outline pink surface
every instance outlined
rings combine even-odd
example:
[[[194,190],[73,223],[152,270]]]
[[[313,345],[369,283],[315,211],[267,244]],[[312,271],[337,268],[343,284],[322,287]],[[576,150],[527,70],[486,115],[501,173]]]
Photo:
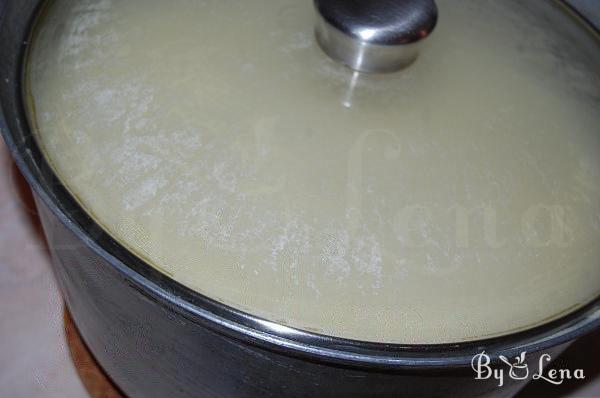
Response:
[[[63,314],[63,303],[50,270],[48,252],[39,225],[29,189],[10,158],[4,145],[0,143],[0,336],[0,398],[24,398],[47,397],[74,398],[91,396],[79,377],[91,371],[77,355],[78,349],[65,332],[65,318]],[[565,382],[562,386],[556,387],[544,382],[536,382],[523,391],[522,397],[600,397],[600,333],[596,333],[573,345],[557,362],[558,368],[583,368],[587,379],[583,382]]]

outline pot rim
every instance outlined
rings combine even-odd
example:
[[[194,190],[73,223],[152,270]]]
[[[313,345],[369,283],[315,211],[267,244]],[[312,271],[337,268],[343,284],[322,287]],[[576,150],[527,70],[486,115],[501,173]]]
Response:
[[[66,228],[70,230],[85,246],[112,266],[130,285],[147,298],[195,323],[229,337],[276,352],[324,363],[382,370],[408,369],[441,369],[471,366],[473,355],[485,351],[495,362],[501,354],[512,358],[524,351],[534,353],[569,342],[600,327],[600,297],[578,310],[553,321],[519,332],[492,338],[451,344],[394,344],[360,341],[324,335],[280,325],[226,305],[190,289],[154,268],[120,244],[97,224],[62,184],[46,160],[34,139],[27,116],[23,87],[23,72],[30,39],[24,36],[12,77],[0,76],[14,82],[13,86],[0,90],[13,90],[14,111],[12,115],[5,114],[6,104],[0,102],[0,131],[17,166],[36,194]],[[579,22],[596,32],[597,28],[564,0],[556,0],[559,4],[567,8]],[[27,25],[27,34],[31,33],[38,15],[49,1],[41,0]],[[0,22],[6,18],[8,4],[0,4]],[[16,128],[9,129],[6,116],[12,116],[16,122]]]

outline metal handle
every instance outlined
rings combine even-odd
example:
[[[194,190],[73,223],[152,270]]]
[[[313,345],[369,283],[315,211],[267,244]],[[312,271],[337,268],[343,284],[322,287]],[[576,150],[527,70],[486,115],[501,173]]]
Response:
[[[409,66],[417,57],[420,42],[431,34],[437,23],[438,11],[434,0],[314,0],[318,16],[316,31],[317,40],[325,52],[333,59],[361,72],[393,72]]]

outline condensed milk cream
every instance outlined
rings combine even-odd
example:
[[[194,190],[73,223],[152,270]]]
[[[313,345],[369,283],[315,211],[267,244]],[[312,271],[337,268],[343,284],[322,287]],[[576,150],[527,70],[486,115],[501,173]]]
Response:
[[[210,0],[54,0],[39,22],[27,63],[26,95],[36,138],[60,180],[95,220],[113,237],[157,269],[202,294],[233,307],[286,326],[351,339],[404,344],[460,342],[508,334],[555,319],[589,303],[600,294],[600,45],[597,37],[553,1],[439,0],[439,24],[414,65],[392,74],[358,74],[326,57],[315,40],[313,1],[281,0],[224,1]]]

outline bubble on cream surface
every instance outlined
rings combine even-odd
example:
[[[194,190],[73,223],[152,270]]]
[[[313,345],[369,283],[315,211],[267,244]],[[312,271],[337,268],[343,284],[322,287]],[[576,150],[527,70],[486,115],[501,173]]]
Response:
[[[312,2],[287,0],[221,1],[56,0],[46,12],[35,38],[28,65],[28,90],[37,124],[36,138],[62,181],[105,230],[137,254],[188,287],[231,306],[292,327],[354,339],[403,343],[448,343],[500,335],[534,326],[580,307],[598,296],[600,289],[600,51],[597,41],[553,3],[480,0],[439,0],[440,23],[416,63],[398,74],[358,75],[326,58],[314,40]]]

